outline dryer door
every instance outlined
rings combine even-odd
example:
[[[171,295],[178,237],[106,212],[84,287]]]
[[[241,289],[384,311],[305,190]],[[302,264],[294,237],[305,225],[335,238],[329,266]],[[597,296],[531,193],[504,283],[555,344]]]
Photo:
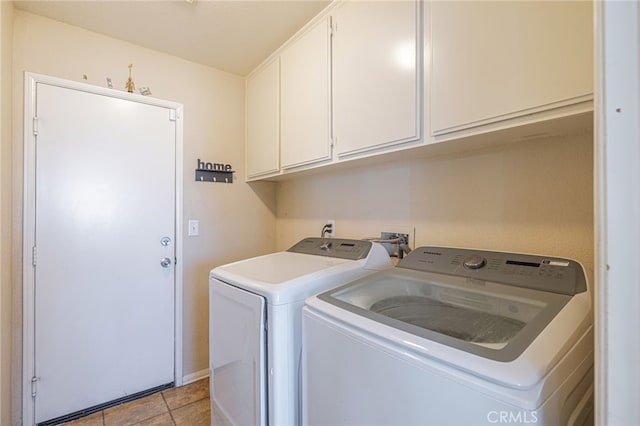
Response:
[[[237,288],[212,278],[210,288],[210,357],[211,397],[218,407],[233,425],[266,425],[265,348],[266,344],[265,333],[265,301],[263,297]]]

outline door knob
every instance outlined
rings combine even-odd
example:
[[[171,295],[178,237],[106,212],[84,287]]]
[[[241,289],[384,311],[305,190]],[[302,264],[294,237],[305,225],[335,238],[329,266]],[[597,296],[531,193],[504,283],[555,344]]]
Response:
[[[171,265],[172,261],[170,258],[166,257],[161,260],[160,264],[163,268],[167,268]]]

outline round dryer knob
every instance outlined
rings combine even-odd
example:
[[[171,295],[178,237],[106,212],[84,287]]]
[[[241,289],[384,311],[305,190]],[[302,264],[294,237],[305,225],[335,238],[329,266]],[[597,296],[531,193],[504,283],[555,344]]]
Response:
[[[485,266],[487,262],[486,258],[483,257],[478,255],[474,255],[467,257],[464,261],[464,266],[472,270],[479,269]]]

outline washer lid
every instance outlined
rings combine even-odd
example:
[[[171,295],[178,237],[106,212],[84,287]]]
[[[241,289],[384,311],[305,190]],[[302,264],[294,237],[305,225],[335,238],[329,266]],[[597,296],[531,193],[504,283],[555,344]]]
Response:
[[[356,281],[350,284],[319,295],[319,299],[378,322],[430,340],[496,361],[509,362],[519,357],[568,302],[572,296],[504,285],[499,283],[474,280],[456,276],[394,268]]]
[[[277,252],[224,265],[214,269],[211,275],[239,286],[251,285],[269,287],[290,284],[298,280],[307,279],[312,275],[324,270],[353,261],[344,259],[289,252]]]
[[[263,296],[272,304],[283,304],[301,300],[365,274],[365,268],[380,269],[389,266],[389,259],[383,247],[375,247],[371,242],[357,240],[306,238],[287,251],[275,253],[243,260],[218,267],[212,270],[210,276],[226,283]],[[379,251],[384,251],[385,256],[379,256]]]

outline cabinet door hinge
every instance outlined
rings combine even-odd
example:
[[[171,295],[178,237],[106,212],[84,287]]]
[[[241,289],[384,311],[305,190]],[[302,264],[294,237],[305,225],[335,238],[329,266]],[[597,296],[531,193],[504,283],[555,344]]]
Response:
[[[36,267],[37,261],[37,248],[38,247],[34,246],[32,248],[32,266],[35,267]]]
[[[170,112],[170,121],[176,121],[177,117],[177,111],[173,109],[171,109]]]
[[[32,398],[35,398],[37,394],[37,386],[38,378],[35,376],[33,376],[31,380],[31,394]]]
[[[38,118],[39,117],[35,116],[33,118],[33,135],[36,136],[38,135]]]

